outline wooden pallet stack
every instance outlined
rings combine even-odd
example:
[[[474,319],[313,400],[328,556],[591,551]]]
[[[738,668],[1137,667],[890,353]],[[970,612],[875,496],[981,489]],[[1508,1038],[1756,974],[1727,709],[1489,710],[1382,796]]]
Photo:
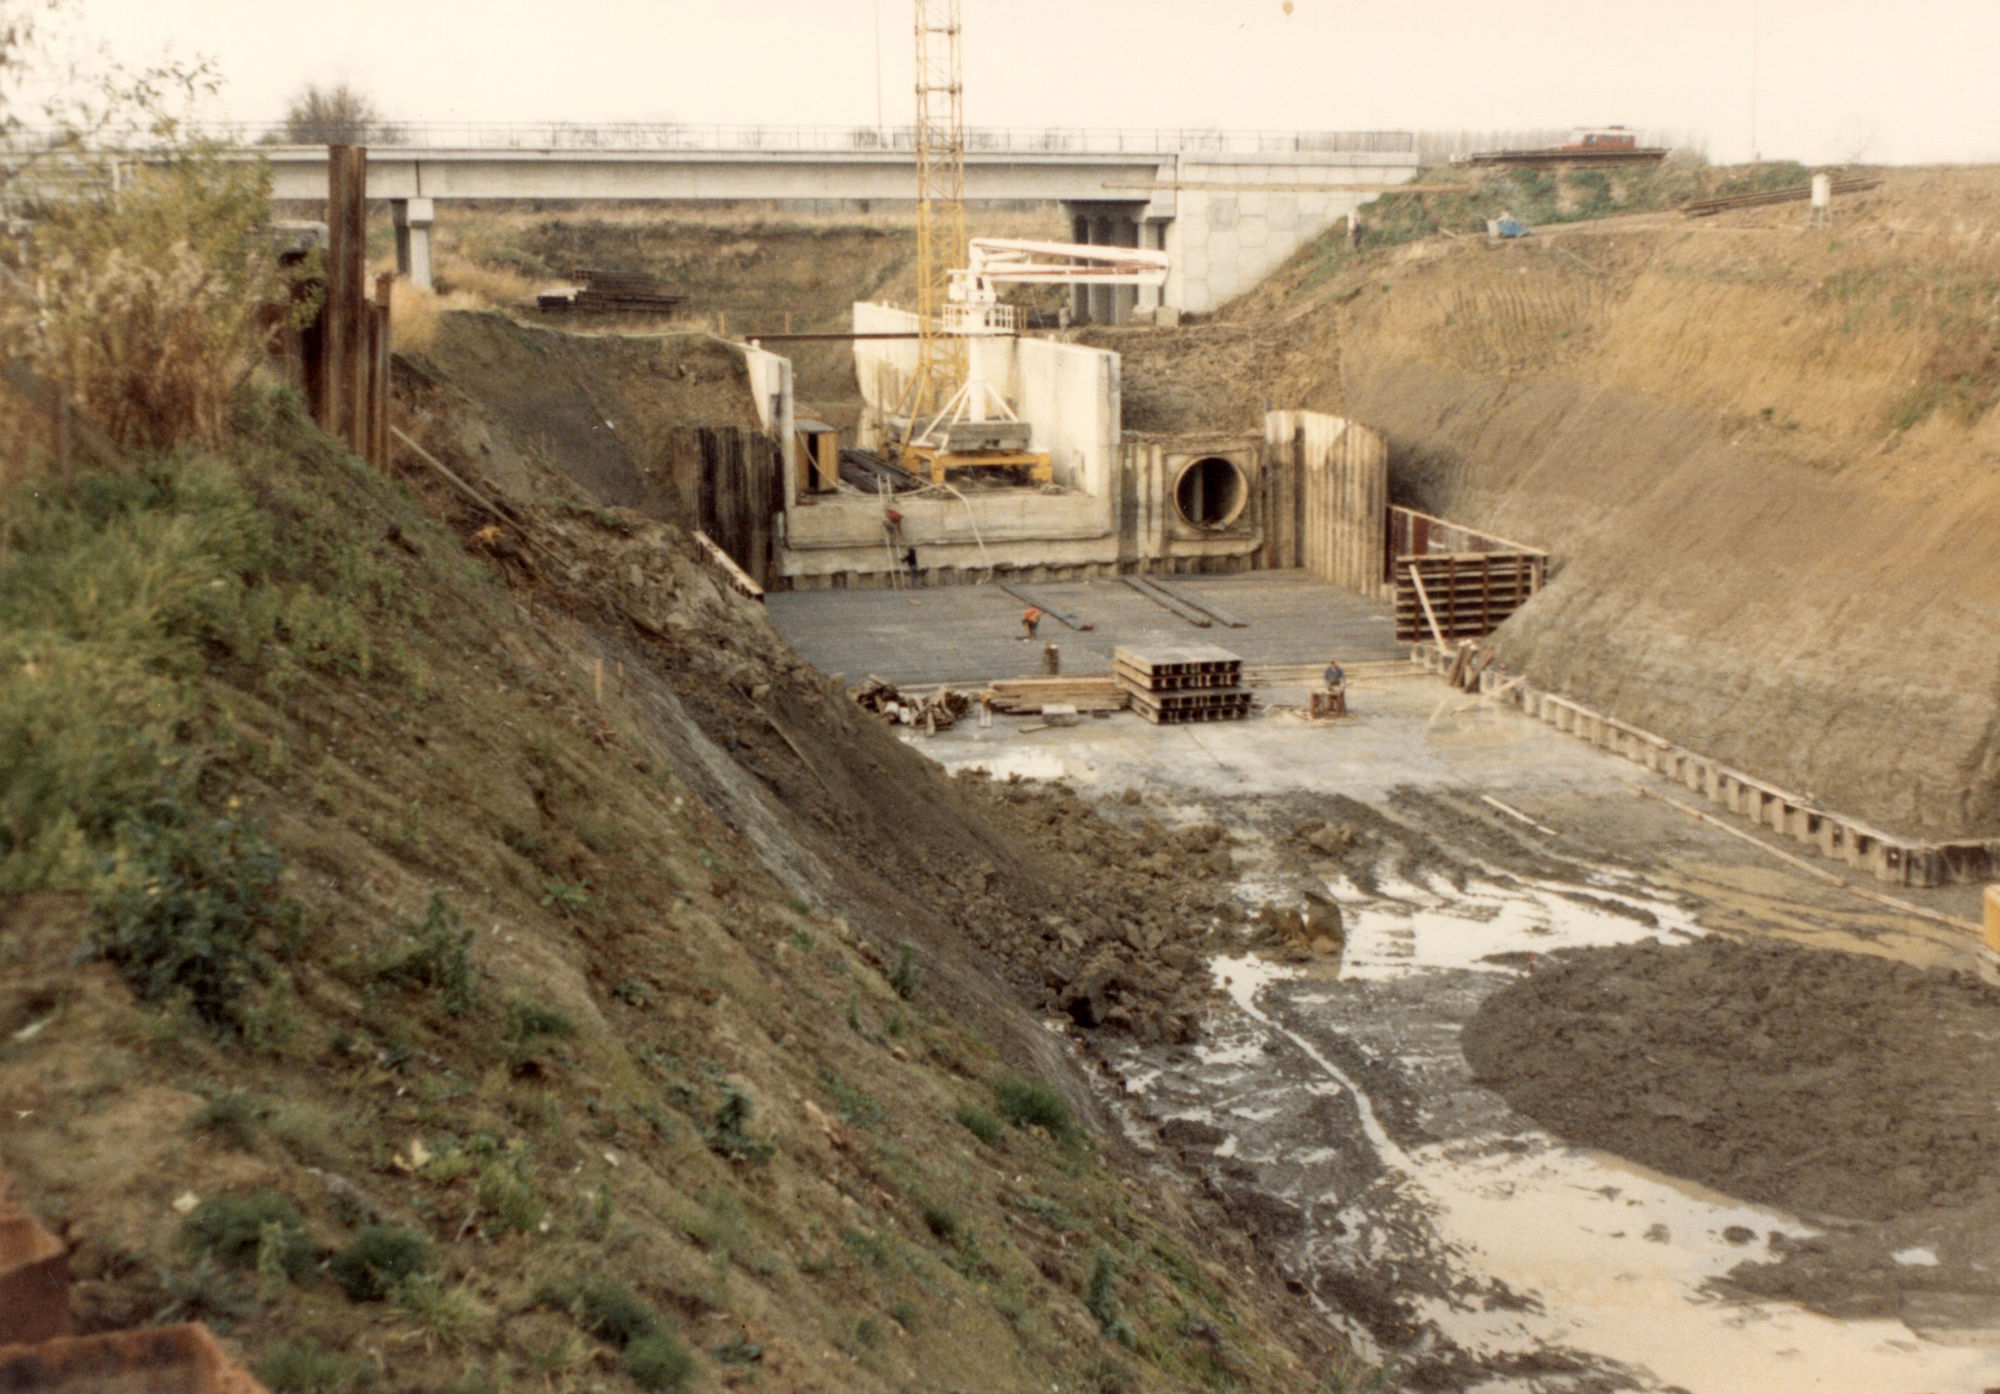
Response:
[[[1155,724],[1176,724],[1199,721],[1238,720],[1249,716],[1253,695],[1242,683],[1242,658],[1212,645],[1185,647],[1136,649],[1119,647],[1114,651],[1114,673],[1130,696],[1134,708]]]

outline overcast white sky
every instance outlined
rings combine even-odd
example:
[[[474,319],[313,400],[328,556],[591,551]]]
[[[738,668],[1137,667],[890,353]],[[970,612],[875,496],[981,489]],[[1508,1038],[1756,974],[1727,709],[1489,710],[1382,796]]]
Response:
[[[1765,158],[1915,162],[2000,159],[2000,0],[1347,0],[1252,0],[964,0],[966,117],[973,125],[1216,126],[1238,129],[1483,129],[1613,123],[1706,133],[1717,162],[1751,155],[1754,33],[1757,144]],[[879,23],[883,107],[891,125],[911,119],[911,0],[354,0],[318,7],[259,0],[79,0],[90,23],[125,61],[148,61],[163,50],[218,59],[228,83],[219,115],[273,118],[302,83],[344,78],[369,93],[387,116],[415,121],[632,120],[789,124],[874,123]]]

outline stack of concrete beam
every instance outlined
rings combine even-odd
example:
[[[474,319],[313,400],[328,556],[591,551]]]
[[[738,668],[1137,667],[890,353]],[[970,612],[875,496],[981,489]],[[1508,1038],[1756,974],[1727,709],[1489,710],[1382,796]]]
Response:
[[[1129,694],[1133,707],[1154,724],[1176,724],[1199,721],[1239,720],[1249,716],[1253,695],[1242,683],[1242,661],[1239,656],[1212,646],[1134,649],[1120,646],[1114,651],[1114,674]]]

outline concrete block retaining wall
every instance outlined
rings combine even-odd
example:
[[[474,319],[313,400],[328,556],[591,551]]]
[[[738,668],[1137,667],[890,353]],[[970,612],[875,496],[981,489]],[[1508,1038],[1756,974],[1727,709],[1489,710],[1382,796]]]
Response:
[[[1666,776],[1758,826],[1791,838],[1825,857],[1868,872],[1881,882],[1928,888],[1951,882],[1991,880],[2000,866],[2000,838],[1929,842],[1898,837],[1854,818],[1819,808],[1801,797],[1570,699],[1511,678],[1495,665],[1488,665],[1479,676],[1480,689],[1488,694],[1513,683],[1502,699],[1542,722]],[[1412,663],[1442,676],[1450,673],[1457,655],[1432,642],[1412,647]]]

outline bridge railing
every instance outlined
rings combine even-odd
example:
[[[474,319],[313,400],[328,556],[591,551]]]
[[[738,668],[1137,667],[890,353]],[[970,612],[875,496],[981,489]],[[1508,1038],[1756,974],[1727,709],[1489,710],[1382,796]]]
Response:
[[[796,126],[660,123],[506,122],[396,122],[378,125],[363,142],[377,149],[410,148],[638,152],[668,150],[695,152],[851,153],[915,151],[915,127]],[[965,130],[966,153],[1116,154],[1329,152],[1334,153],[1416,153],[1416,134],[1408,131],[1234,131],[1204,128],[982,127]],[[230,145],[295,148],[280,123],[228,123],[205,127],[200,134]],[[32,140],[32,131],[17,131],[14,140]]]

